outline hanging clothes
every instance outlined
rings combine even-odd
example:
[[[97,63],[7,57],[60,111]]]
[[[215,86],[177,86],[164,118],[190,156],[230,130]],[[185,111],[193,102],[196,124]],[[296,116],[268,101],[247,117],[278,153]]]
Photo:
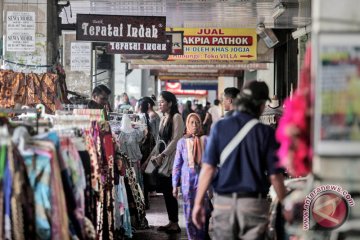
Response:
[[[20,148],[10,144],[10,140],[5,142],[0,128],[0,239],[102,239],[121,239],[125,236],[131,238],[132,230],[128,200],[130,195],[137,200],[136,210],[139,214],[139,222],[145,222],[142,191],[136,180],[134,172],[127,157],[117,152],[115,142],[108,122],[94,122],[89,130],[83,132],[83,136],[78,139],[60,134],[62,132],[49,132],[45,134],[30,137],[26,128],[16,130],[13,139]],[[130,178],[132,191],[127,191],[125,180]]]
[[[131,167],[129,159],[125,156],[124,155],[123,159],[126,169],[125,186],[126,184],[128,189],[127,191],[129,192],[128,196],[130,200],[129,201],[134,203],[136,209],[132,209],[136,212],[136,220],[133,226],[139,229],[143,229],[148,228],[148,223],[146,218],[145,207],[145,203],[143,193],[139,183],[136,178],[136,175],[133,167]]]
[[[51,215],[51,189],[50,185],[51,177],[51,173],[50,156],[47,152],[38,150],[31,153],[29,152],[28,154],[21,156],[24,158],[30,183],[35,195],[35,202],[36,224],[36,235],[37,239],[51,239],[51,221],[50,223]]]
[[[24,239],[28,236],[35,236],[35,221],[34,200],[34,196],[28,179],[24,162],[10,138],[7,128],[8,121],[1,118],[0,119],[1,124],[5,124],[5,126],[0,127],[0,239]]]
[[[59,108],[61,103],[68,103],[68,101],[64,89],[67,86],[63,84],[63,80],[59,80],[59,75],[51,73],[38,74],[34,73],[26,74],[9,70],[0,70],[0,106],[7,108],[14,108],[16,104],[31,106],[35,106],[40,103],[44,105],[47,113],[54,113],[57,108]]]
[[[28,177],[25,165],[24,160],[20,155],[15,146],[9,140],[6,144],[2,144],[0,148],[0,204],[0,239],[25,239],[29,236],[35,236],[35,209],[34,196]]]
[[[86,186],[86,182],[83,165],[77,149],[71,139],[67,137],[63,137],[65,138],[61,138],[60,147],[60,155],[64,163],[65,167],[62,171],[63,180],[69,180],[68,186],[69,190],[65,192],[72,191],[73,194],[67,194],[67,206],[69,211],[72,211],[69,216],[71,219],[75,229],[77,236],[81,236],[83,239],[84,233],[83,231],[85,222],[85,198],[84,193]]]
[[[144,132],[140,129],[136,129],[132,127],[130,118],[125,114],[122,119],[121,124],[121,131],[118,135],[118,142],[120,146],[120,151],[126,154],[130,160],[129,165],[133,168],[135,175],[136,182],[140,185],[141,189],[143,189],[143,178],[141,170],[141,163],[142,155],[140,145],[144,137]]]
[[[277,128],[279,122],[283,112],[282,106],[272,107],[269,105],[267,105],[263,113],[260,117],[259,119],[261,123],[263,123],[267,125],[269,125],[275,129]]]

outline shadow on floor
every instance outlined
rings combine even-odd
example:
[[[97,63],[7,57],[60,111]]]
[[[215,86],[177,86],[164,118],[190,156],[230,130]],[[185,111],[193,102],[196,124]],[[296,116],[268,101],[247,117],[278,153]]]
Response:
[[[188,239],[187,237],[185,225],[182,205],[182,201],[179,199],[179,224],[181,228],[181,233],[177,234],[172,234],[172,235],[156,231],[157,227],[168,224],[168,218],[165,205],[164,199],[162,195],[159,194],[155,197],[150,197],[150,209],[146,213],[146,217],[149,223],[152,228],[145,230],[139,230],[134,233],[133,239],[138,240],[183,240]]]

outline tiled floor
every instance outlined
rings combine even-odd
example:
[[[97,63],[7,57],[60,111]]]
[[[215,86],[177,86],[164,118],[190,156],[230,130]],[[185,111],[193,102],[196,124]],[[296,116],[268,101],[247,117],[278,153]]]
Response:
[[[138,231],[135,233],[133,239],[138,240],[183,240],[188,239],[186,234],[184,218],[181,201],[179,199],[179,224],[181,228],[181,233],[177,234],[170,235],[163,232],[156,231],[157,227],[162,225],[166,225],[168,222],[168,218],[165,205],[164,199],[162,195],[158,195],[155,197],[150,197],[150,210],[147,210],[146,215],[147,221],[148,219],[149,225],[153,227],[151,229]]]

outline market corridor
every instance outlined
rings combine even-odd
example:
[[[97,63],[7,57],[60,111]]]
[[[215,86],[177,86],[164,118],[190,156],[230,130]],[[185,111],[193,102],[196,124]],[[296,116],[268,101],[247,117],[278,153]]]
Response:
[[[156,197],[150,197],[150,209],[146,211],[146,217],[148,221],[151,228],[146,230],[137,230],[134,235],[132,239],[139,240],[180,240],[188,239],[186,233],[182,204],[182,200],[179,200],[179,224],[181,228],[181,233],[177,234],[170,235],[163,232],[159,232],[156,230],[159,226],[168,224],[168,218],[166,210],[163,196],[158,194]]]

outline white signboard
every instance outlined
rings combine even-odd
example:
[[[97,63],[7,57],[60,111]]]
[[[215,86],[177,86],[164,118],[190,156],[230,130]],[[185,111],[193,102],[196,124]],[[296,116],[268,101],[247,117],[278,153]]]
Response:
[[[91,67],[91,43],[81,42],[72,42],[71,45],[71,71],[90,71]]]
[[[6,21],[7,25],[6,50],[15,52],[19,51],[24,52],[35,52],[35,29],[36,25],[35,20],[35,12],[21,12],[7,11],[7,17]]]
[[[360,34],[356,33],[321,33],[315,39],[317,44],[312,48],[314,52],[313,61],[316,65],[315,109],[314,113],[315,117],[315,130],[314,139],[316,153],[320,155],[331,156],[360,156],[360,150],[360,70]]]

